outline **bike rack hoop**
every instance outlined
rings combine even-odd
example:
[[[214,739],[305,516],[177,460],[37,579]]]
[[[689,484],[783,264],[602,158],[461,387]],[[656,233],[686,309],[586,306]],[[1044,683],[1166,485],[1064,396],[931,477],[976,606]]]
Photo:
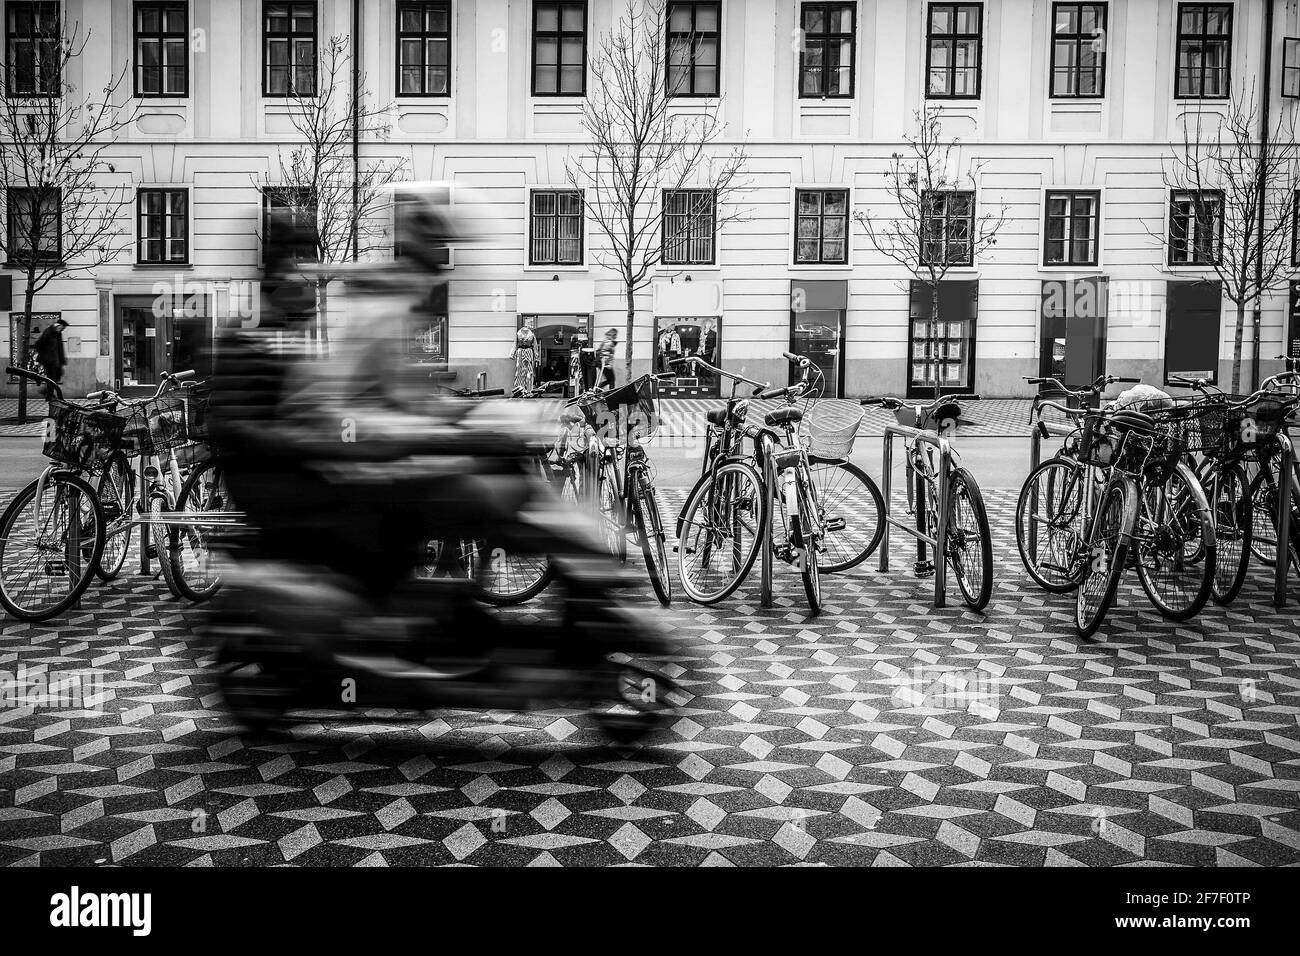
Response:
[[[879,571],[889,572],[889,547],[891,526],[895,526],[912,536],[932,546],[935,552],[935,582],[933,606],[940,609],[946,606],[946,564],[945,555],[949,516],[949,499],[948,480],[952,454],[950,440],[933,431],[895,424],[886,426],[883,442],[883,474],[884,521],[880,550]],[[934,446],[939,450],[940,460],[937,480],[936,535],[934,539],[903,521],[894,517],[892,509],[893,438],[909,439]]]

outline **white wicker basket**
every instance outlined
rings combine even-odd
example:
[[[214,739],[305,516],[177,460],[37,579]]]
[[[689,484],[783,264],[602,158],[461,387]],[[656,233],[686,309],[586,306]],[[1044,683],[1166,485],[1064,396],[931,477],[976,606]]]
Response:
[[[848,458],[865,412],[859,403],[842,400],[824,400],[816,403],[803,420],[803,431],[808,443],[809,454],[814,457],[835,460]]]

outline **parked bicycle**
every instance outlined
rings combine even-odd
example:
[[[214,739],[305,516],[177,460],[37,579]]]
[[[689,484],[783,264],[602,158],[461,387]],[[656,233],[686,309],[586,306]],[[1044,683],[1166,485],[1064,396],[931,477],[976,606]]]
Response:
[[[946,475],[947,501],[940,501],[940,471],[945,465],[938,447],[928,442],[904,439],[907,502],[910,513],[914,516],[917,541],[917,575],[933,574],[936,568],[928,553],[927,541],[939,541],[940,508],[947,509],[942,559],[955,577],[965,605],[972,610],[983,610],[991,599],[993,566],[991,533],[981,490],[974,476],[962,465],[957,451],[951,450]],[[948,437],[954,433],[962,412],[961,401],[979,401],[976,395],[946,395],[925,404],[909,404],[907,400],[891,397],[877,397],[861,400],[863,406],[878,406],[893,412],[899,425]]]

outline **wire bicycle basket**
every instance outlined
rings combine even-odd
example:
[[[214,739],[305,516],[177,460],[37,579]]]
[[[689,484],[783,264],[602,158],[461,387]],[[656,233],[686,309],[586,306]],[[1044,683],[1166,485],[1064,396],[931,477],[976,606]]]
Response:
[[[92,475],[102,473],[110,457],[120,447],[126,422],[124,418],[106,410],[89,408],[59,399],[50,399],[48,420],[42,454],[53,461]]]
[[[863,407],[858,403],[835,399],[817,401],[803,419],[803,439],[811,456],[831,460],[840,460],[849,458],[861,423],[865,415]]]
[[[182,390],[182,400],[184,407],[184,428],[187,439],[192,442],[208,442],[210,438],[208,419],[208,413],[211,396],[211,389],[193,387]]]
[[[655,396],[655,380],[651,375],[645,375],[623,386],[580,400],[579,406],[588,423],[600,438],[643,442],[653,437],[658,428],[659,418]]]
[[[132,444],[136,453],[146,456],[152,456],[188,443],[186,428],[186,414],[183,400],[178,395],[168,395],[143,401],[127,410],[125,417],[126,426],[123,433],[124,440]]]

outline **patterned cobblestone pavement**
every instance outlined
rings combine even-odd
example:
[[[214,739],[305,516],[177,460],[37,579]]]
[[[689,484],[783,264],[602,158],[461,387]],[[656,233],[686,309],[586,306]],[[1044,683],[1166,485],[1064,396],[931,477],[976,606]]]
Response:
[[[1162,621],[1136,588],[1126,587],[1103,641],[1084,644],[1073,635],[1070,600],[1035,591],[1021,572],[1007,522],[1015,502],[1008,492],[989,492],[998,555],[994,597],[985,615],[929,607],[931,581],[865,568],[825,581],[826,611],[810,620],[793,573],[778,574],[778,607],[762,610],[751,586],[715,609],[679,602],[662,617],[683,645],[674,673],[692,697],[674,724],[634,749],[611,749],[579,712],[373,714],[351,723],[305,713],[284,738],[245,734],[224,714],[193,631],[204,611],[172,601],[160,582],[128,577],[90,591],[80,611],[44,626],[0,619],[0,671],[62,672],[91,667],[101,676],[104,700],[99,709],[0,708],[0,865],[522,864],[1191,865],[1300,863],[1300,651],[1295,608],[1272,609],[1267,575],[1257,571],[1232,609],[1211,608],[1189,625]]]

